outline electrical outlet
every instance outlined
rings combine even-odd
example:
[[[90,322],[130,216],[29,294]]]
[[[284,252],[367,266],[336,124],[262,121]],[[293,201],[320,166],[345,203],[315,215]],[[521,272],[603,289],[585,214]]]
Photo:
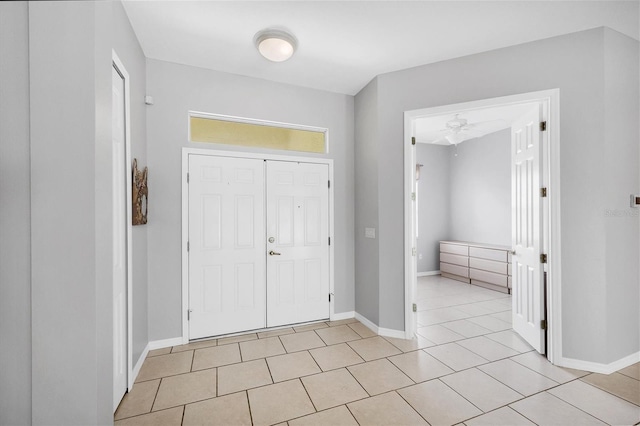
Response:
[[[365,228],[365,237],[368,238],[375,239],[376,237],[376,229],[374,228]]]
[[[421,260],[422,260],[423,256],[422,253],[419,253],[418,259]]]

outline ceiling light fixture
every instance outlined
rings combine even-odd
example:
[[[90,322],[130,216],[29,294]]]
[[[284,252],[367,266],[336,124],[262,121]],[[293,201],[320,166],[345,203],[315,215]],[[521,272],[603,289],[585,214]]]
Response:
[[[297,46],[297,42],[294,36],[287,32],[282,30],[269,28],[258,32],[254,38],[254,42],[261,55],[267,59],[274,62],[282,62],[288,60],[292,56],[295,51]]]

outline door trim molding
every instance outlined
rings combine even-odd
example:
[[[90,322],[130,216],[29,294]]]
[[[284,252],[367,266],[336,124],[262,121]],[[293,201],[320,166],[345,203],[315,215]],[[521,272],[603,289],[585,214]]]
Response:
[[[131,127],[130,112],[131,108],[130,95],[130,78],[128,73],[122,62],[114,50],[112,48],[112,66],[123,76],[125,85],[124,89],[125,103],[125,169],[126,173],[125,182],[126,187],[125,191],[126,219],[127,257],[127,362],[127,389],[132,389],[135,377],[133,373],[133,305],[132,301],[133,295],[133,287],[132,222],[132,208],[131,204],[132,194],[132,177],[129,171],[131,167]]]
[[[415,231],[415,209],[411,196],[415,183],[415,147],[411,142],[415,118],[457,112],[463,110],[537,102],[547,106],[543,112],[542,119],[547,121],[547,131],[543,133],[542,148],[543,169],[542,176],[542,184],[549,188],[549,193],[543,205],[542,217],[543,223],[543,249],[548,255],[548,262],[543,269],[548,273],[548,339],[547,356],[552,363],[563,366],[562,349],[561,258],[560,153],[560,116],[559,111],[560,89],[547,90],[420,109],[404,111],[404,225],[405,269],[404,273],[405,303],[405,337],[410,338],[414,335],[416,326],[415,318],[411,308],[417,283],[417,260],[412,254],[412,248],[416,246]]]
[[[197,155],[251,159],[273,160],[328,165],[329,180],[333,182],[334,171],[333,166],[333,159],[328,159],[311,157],[282,155],[250,152],[244,152],[182,147],[182,172],[181,176],[182,186],[182,222],[181,226],[182,238],[181,250],[182,256],[182,316],[182,334],[181,341],[184,345],[189,342],[188,312],[189,277],[187,244],[189,236],[188,229],[189,188],[187,181],[187,175],[189,168],[189,155]],[[335,274],[334,259],[334,249],[335,245],[334,230],[334,184],[328,188],[329,192],[329,236],[333,242],[329,247],[329,293],[335,294],[334,281]],[[335,314],[335,297],[332,297],[329,303],[330,313],[330,320],[334,320]]]

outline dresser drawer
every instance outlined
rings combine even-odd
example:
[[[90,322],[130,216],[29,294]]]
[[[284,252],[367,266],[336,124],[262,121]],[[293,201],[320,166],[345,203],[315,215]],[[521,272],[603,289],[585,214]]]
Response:
[[[469,258],[469,267],[477,269],[507,275],[508,267],[507,263],[477,258],[471,257],[473,258]]]
[[[489,249],[485,248],[473,247],[469,247],[469,256],[483,259],[496,261],[503,262],[507,262],[508,258],[506,250]]]
[[[440,264],[440,268],[441,272],[445,272],[451,274],[456,275],[467,278],[469,277],[469,268],[457,265],[441,262]]]
[[[466,245],[461,245],[444,243],[440,243],[440,252],[454,254],[459,255],[468,256],[469,252],[469,247]]]
[[[466,267],[469,266],[469,258],[466,256],[457,255],[443,252],[444,253],[440,253],[440,261],[443,262],[447,263]]]
[[[469,272],[471,279],[482,281],[493,284],[506,287],[508,286],[508,277],[505,275],[474,269],[470,269]]]

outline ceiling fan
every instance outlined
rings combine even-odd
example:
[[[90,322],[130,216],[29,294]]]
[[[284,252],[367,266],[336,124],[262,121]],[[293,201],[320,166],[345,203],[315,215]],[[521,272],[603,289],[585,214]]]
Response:
[[[440,136],[431,143],[441,143],[445,141],[452,145],[456,145],[463,141],[483,136],[500,129],[505,124],[505,120],[492,120],[473,123],[469,123],[467,119],[460,117],[460,114],[456,113],[453,118],[445,123],[445,128],[438,132]]]

